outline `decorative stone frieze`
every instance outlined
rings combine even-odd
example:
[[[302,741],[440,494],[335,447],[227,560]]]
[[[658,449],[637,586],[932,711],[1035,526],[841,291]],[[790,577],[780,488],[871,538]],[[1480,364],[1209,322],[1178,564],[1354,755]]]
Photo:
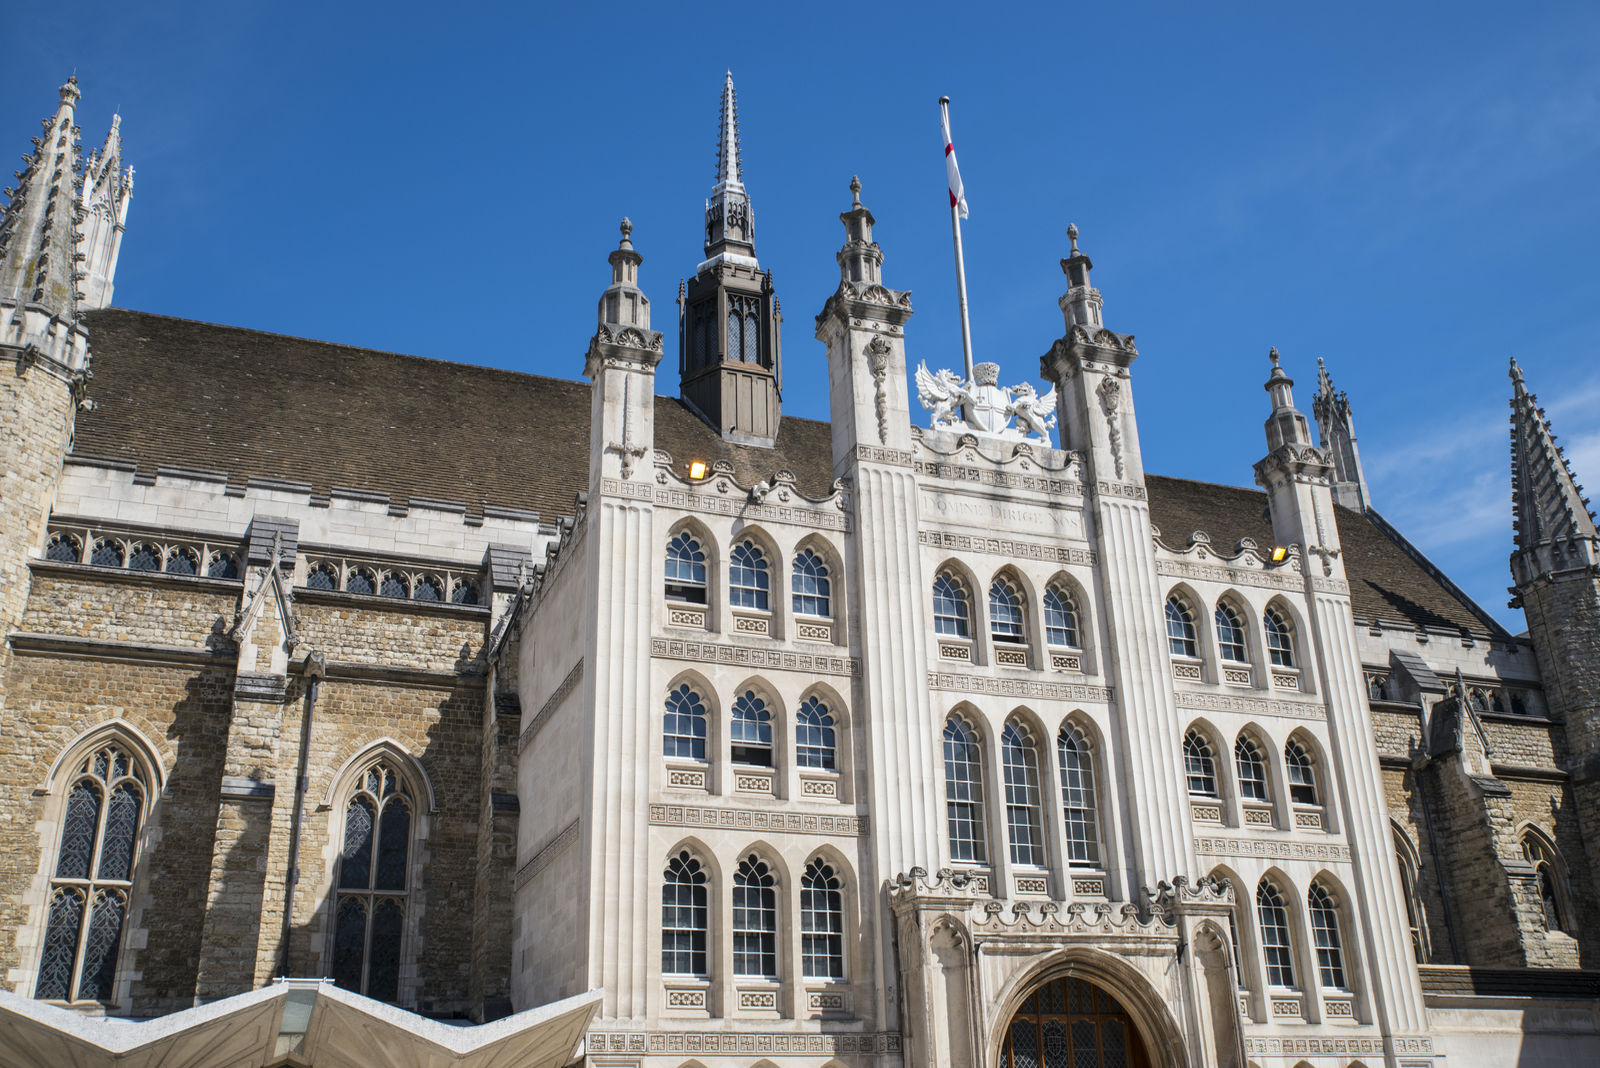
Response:
[[[929,672],[927,685],[933,690],[1006,697],[1061,700],[1066,701],[1108,703],[1112,701],[1113,695],[1111,688],[1075,683],[1068,683],[1023,679],[994,678],[980,675],[957,674],[946,672]]]
[[[737,665],[746,667],[788,670],[846,676],[860,675],[860,663],[857,658],[819,653],[788,651],[709,641],[695,641],[676,638],[659,637],[652,639],[651,652],[653,656],[692,661]]]
[[[924,545],[947,550],[1001,556],[1014,560],[1036,560],[1066,564],[1092,566],[1096,560],[1092,549],[1048,543],[939,531],[924,530],[918,533],[919,542]]]
[[[649,808],[649,822],[655,826],[742,829],[756,831],[858,837],[867,833],[868,817],[852,815],[833,815],[763,809],[748,809],[706,805],[651,804]]]
[[[760,1033],[713,1031],[709,1032],[672,1031],[661,1032],[592,1030],[587,1033],[586,1050],[591,1057],[607,1053],[667,1054],[792,1055],[897,1054],[902,1050],[902,1036],[895,1032],[860,1033]]]
[[[1307,842],[1274,838],[1256,838],[1209,836],[1198,836],[1193,840],[1196,853],[1212,856],[1244,856],[1260,858],[1290,860],[1306,860],[1324,862],[1348,862],[1351,858],[1348,846],[1338,843]]]
[[[1178,688],[1176,692],[1177,703],[1180,708],[1198,711],[1236,712],[1259,717],[1282,717],[1313,720],[1324,719],[1326,710],[1320,703],[1283,701],[1229,694],[1217,694]]]

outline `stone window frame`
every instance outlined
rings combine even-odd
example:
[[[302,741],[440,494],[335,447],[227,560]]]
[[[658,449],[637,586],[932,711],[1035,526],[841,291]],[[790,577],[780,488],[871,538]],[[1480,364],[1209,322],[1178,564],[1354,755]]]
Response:
[[[1223,765],[1217,758],[1218,749],[1215,731],[1207,724],[1196,721],[1186,727],[1182,743],[1183,751],[1186,788],[1189,797],[1221,802],[1227,798]],[[1205,777],[1203,766],[1199,773],[1191,773],[1190,764],[1191,757],[1209,762],[1210,770],[1209,774],[1211,790],[1195,791],[1193,779],[1197,777]]]
[[[664,856],[656,880],[657,892],[653,896],[658,909],[658,922],[651,926],[654,933],[654,968],[659,977],[668,981],[714,982],[719,973],[722,921],[721,891],[724,884],[720,867],[713,852],[696,838],[686,838],[671,847]],[[687,855],[705,877],[706,921],[702,930],[705,967],[703,972],[667,971],[663,923],[666,900],[666,874],[683,853]],[[689,926],[673,930],[694,931]]]
[[[431,825],[439,812],[433,785],[423,765],[409,749],[391,736],[369,742],[350,755],[331,778],[319,808],[327,813],[326,834],[318,883],[309,896],[316,909],[311,935],[311,952],[321,975],[331,975],[338,891],[337,874],[343,843],[348,804],[369,768],[386,760],[403,781],[412,801],[411,837],[406,884],[408,888],[405,921],[401,942],[398,992],[394,1005],[415,1012],[424,983],[418,964],[426,948],[425,925],[428,903],[426,876],[431,864]]]
[[[57,565],[113,568],[141,575],[162,575],[180,579],[201,578],[238,582],[243,580],[242,538],[217,537],[164,530],[154,530],[95,523],[52,521],[48,526],[46,539],[38,559]],[[132,554],[141,548],[153,551],[161,566],[154,568],[131,567]],[[50,556],[56,543],[70,541],[78,551],[78,558],[71,560]],[[93,556],[101,546],[114,547],[119,555],[116,563],[93,563]],[[193,562],[194,571],[170,569],[171,560],[180,555]],[[231,563],[233,576],[213,576],[211,572],[220,560]]]
[[[1286,877],[1274,871],[1265,874],[1258,880],[1254,896],[1258,942],[1262,954],[1264,983],[1269,989],[1301,992],[1300,973],[1301,966],[1296,948],[1295,913],[1299,910],[1292,904],[1300,898]],[[1283,954],[1282,959],[1273,959],[1268,951],[1277,951]],[[1269,918],[1267,908],[1274,909],[1277,914]],[[1287,971],[1288,983],[1279,982]],[[1275,932],[1272,941],[1268,941],[1268,931]],[[1272,901],[1263,900],[1270,893]],[[1281,941],[1276,932],[1281,932]]]
[[[679,522],[669,530],[662,544],[661,558],[662,599],[671,602],[709,607],[716,555],[708,532],[699,523]],[[685,539],[685,550],[690,543],[701,558],[697,562],[690,558],[690,565],[697,565],[704,576],[699,582],[691,581],[673,581],[665,574],[668,562],[682,559],[682,555],[674,556],[673,547],[680,539]],[[690,591],[698,591],[700,596],[697,600]]]
[[[1542,887],[1538,887],[1546,932],[1573,937],[1573,928],[1576,923],[1569,880],[1568,869],[1559,849],[1548,832],[1531,822],[1525,822],[1518,828],[1518,842],[1526,861],[1534,870],[1536,880],[1543,879],[1550,888],[1551,902],[1546,902]],[[1555,922],[1551,923],[1550,910],[1551,903],[1556,910]]]
[[[1176,658],[1194,660],[1200,659],[1201,650],[1197,618],[1189,597],[1175,589],[1167,595],[1164,604],[1164,615],[1169,655]]]
[[[1421,891],[1421,854],[1409,835],[1397,820],[1391,817],[1390,823],[1396,858],[1415,958],[1420,965],[1432,960],[1431,937]]]
[[[1074,591],[1058,577],[1053,577],[1046,586],[1042,599],[1042,613],[1047,647],[1082,651],[1084,627],[1083,610]],[[1064,621],[1062,626],[1052,626],[1051,616],[1058,613]],[[1053,596],[1057,599],[1057,606],[1053,609],[1048,600]],[[1060,632],[1064,640],[1058,641],[1051,636],[1055,632]]]
[[[998,746],[1004,802],[1003,825],[1005,834],[1007,865],[1010,869],[1047,870],[1050,861],[1044,800],[1046,794],[1039,740],[1040,734],[1029,720],[1019,713],[1008,716],[1001,729]],[[1031,842],[1021,840],[1019,830],[1032,838]]]
[[[992,862],[994,854],[990,847],[989,808],[986,785],[985,755],[988,749],[981,719],[975,709],[957,707],[947,715],[941,734],[941,767],[946,804],[946,844],[952,863],[983,867]],[[959,841],[972,843],[974,856],[957,857],[955,847],[956,838],[952,833],[952,804],[963,804],[975,809],[963,822],[976,830],[978,837],[963,837]],[[953,781],[949,747],[954,744],[968,746],[977,751],[960,761],[967,774],[960,781],[969,787],[969,797],[961,801],[951,801],[950,788]],[[955,741],[948,736],[953,726],[957,726],[964,736]]]
[[[1074,712],[1063,719],[1058,729],[1056,750],[1057,794],[1061,806],[1064,832],[1069,823],[1066,819],[1068,785],[1066,779],[1066,768],[1061,759],[1063,741],[1069,736],[1077,753],[1084,793],[1089,803],[1083,809],[1088,812],[1088,858],[1080,860],[1073,857],[1075,839],[1070,833],[1064,838],[1067,848],[1064,862],[1069,870],[1102,870],[1108,853],[1107,842],[1108,832],[1102,800],[1106,778],[1101,757],[1102,747],[1099,743],[1099,732],[1091,719],[1081,712]]]
[[[972,641],[977,628],[975,600],[972,594],[973,586],[964,570],[947,564],[937,568],[933,582],[929,586],[932,603],[933,632],[936,639],[950,639],[958,641]],[[959,607],[962,611],[941,613],[939,609],[941,598]],[[947,620],[956,628],[952,630],[940,630],[941,620]],[[939,591],[941,581],[949,586],[951,592],[942,594]]]
[[[295,564],[295,589],[371,598],[389,604],[422,604],[466,608],[485,607],[486,574],[483,566],[455,566],[437,561],[345,555],[336,551],[302,545]],[[373,587],[372,592],[349,589],[352,579],[357,573],[367,576]],[[392,578],[405,588],[405,596],[383,593],[384,584]],[[331,576],[332,587],[311,584],[313,574]],[[436,589],[440,596],[431,598],[416,595],[426,585]],[[472,601],[456,601],[457,592],[464,589],[471,591]]]
[[[1262,610],[1262,624],[1269,668],[1281,668],[1298,670],[1299,660],[1296,644],[1297,631],[1292,619],[1275,600]]]
[[[1212,614],[1218,661],[1225,664],[1250,666],[1251,662],[1249,614],[1242,609],[1236,599],[1227,595],[1218,598]],[[1225,632],[1234,632],[1238,641],[1224,640]],[[1231,655],[1235,649],[1238,655]]]
[[[35,828],[39,845],[39,862],[24,901],[26,919],[15,936],[24,991],[36,990],[44,949],[44,937],[49,920],[51,895],[70,784],[77,780],[77,768],[92,752],[114,742],[124,747],[142,771],[147,792],[134,853],[134,865],[110,998],[105,1001],[72,1003],[124,1009],[130,1005],[132,982],[143,974],[137,966],[142,951],[147,948],[149,932],[143,917],[153,898],[150,886],[151,863],[161,839],[166,782],[172,759],[170,749],[152,744],[143,731],[125,719],[113,718],[87,727],[60,748],[42,783],[33,792],[43,800],[43,813]]]

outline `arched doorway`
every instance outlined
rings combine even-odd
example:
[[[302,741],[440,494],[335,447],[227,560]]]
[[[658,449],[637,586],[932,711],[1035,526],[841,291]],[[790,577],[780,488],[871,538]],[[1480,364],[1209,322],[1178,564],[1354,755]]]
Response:
[[[1065,977],[1043,982],[1026,997],[1008,1025],[1002,1043],[1000,1068],[1149,1068],[1150,1062],[1130,1014],[1105,990],[1081,978]]]

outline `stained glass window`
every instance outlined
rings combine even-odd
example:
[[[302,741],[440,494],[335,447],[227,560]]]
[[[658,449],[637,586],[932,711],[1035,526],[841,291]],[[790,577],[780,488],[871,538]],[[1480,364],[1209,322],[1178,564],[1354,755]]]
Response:
[[[706,873],[697,859],[684,850],[670,860],[664,874],[662,897],[662,972],[674,975],[707,975],[708,890]]]
[[[332,976],[340,986],[379,1000],[393,1002],[399,999],[399,984],[408,897],[413,804],[405,785],[389,762],[383,760],[364,771],[346,804],[343,840],[339,862],[334,919]]]
[[[807,866],[801,885],[802,945],[804,976],[809,979],[838,979],[844,977],[844,918],[842,884],[832,867],[819,860],[812,860]]]
[[[826,617],[831,616],[830,582],[828,568],[821,558],[810,549],[805,549],[794,558],[792,577],[792,609],[798,615]]]
[[[110,743],[93,750],[81,761],[67,793],[61,821],[61,836],[52,880],[47,925],[35,996],[47,1000],[109,1002],[112,998],[148,789],[142,771],[120,744]]]
[[[833,718],[826,705],[813,696],[802,702],[796,716],[796,763],[798,767],[831,770],[837,770],[836,749],[836,733]]]
[[[981,757],[976,735],[964,721],[957,717],[950,717],[943,732],[948,828],[951,859],[958,862],[985,863],[986,857]]]

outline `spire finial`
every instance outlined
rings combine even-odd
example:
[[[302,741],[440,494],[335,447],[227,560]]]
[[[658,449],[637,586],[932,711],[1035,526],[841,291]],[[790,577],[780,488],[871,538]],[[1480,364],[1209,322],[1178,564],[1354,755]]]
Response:
[[[1069,224],[1067,232],[1070,244],[1070,254],[1075,256],[1079,254],[1077,242],[1079,235],[1079,231],[1074,222]]]
[[[862,187],[858,176],[853,175],[849,187],[852,193],[853,199],[852,208],[857,208],[861,207],[860,194]]]
[[[621,240],[619,244],[619,248],[631,249],[631,233],[633,229],[633,225],[628,217],[624,217],[620,223]]]
[[[1515,356],[1510,357],[1509,373],[1509,377],[1519,386],[1523,385],[1523,377]]]
[[[1275,371],[1281,371],[1281,358],[1279,353],[1275,346],[1269,349],[1269,358],[1272,366]]]

